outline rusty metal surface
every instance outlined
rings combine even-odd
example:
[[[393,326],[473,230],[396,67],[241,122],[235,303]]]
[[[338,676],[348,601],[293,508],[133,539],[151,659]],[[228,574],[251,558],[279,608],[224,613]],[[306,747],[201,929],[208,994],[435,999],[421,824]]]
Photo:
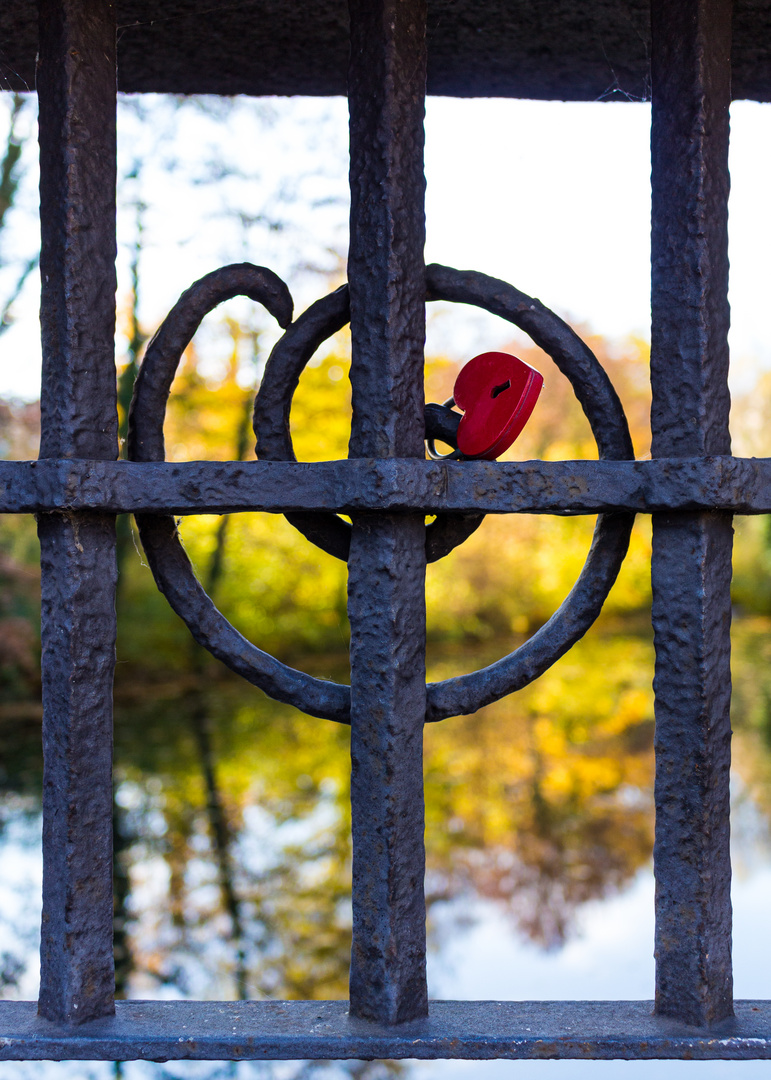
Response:
[[[461,96],[492,96],[620,102],[649,97],[649,8],[645,0],[588,0],[580,6],[550,0],[429,0],[428,93]],[[253,0],[235,5],[221,3],[213,13],[211,0],[164,0],[161,18],[159,0],[118,0],[120,89],[127,91],[239,94],[344,94],[347,57],[347,13],[345,0]],[[736,0],[736,33],[731,55],[736,96],[771,101],[771,75],[768,46],[771,36],[771,5],[768,0]],[[0,7],[0,69],[4,86],[18,90],[33,88],[36,47],[36,0],[5,0]]]
[[[423,513],[399,516],[376,513],[353,515],[348,567],[348,611],[351,633],[351,778],[353,923],[350,977],[351,1015],[394,1025],[427,1014],[424,819],[422,744],[426,707],[425,644],[425,587],[426,545]],[[351,52],[348,82],[351,202],[348,271],[350,292],[352,417],[349,458],[425,458],[424,444],[425,230],[423,157],[426,65],[426,0],[349,0]]]
[[[43,897],[40,1011],[46,1018],[78,1023],[112,1012],[114,988],[112,929],[112,686],[116,635],[114,595],[116,577],[114,519],[82,513],[41,517],[43,741],[44,757],[43,824]],[[107,0],[43,0],[40,6],[40,52],[37,81],[40,103],[42,336],[41,457],[116,459],[118,451],[114,345],[115,313],[115,182],[116,38],[114,6]]]
[[[730,453],[727,333],[729,329],[727,227],[729,182],[728,165],[730,74],[726,58],[731,36],[731,5],[729,0],[680,0],[676,3],[653,3],[656,46],[652,59],[654,83],[651,136],[652,156],[652,293],[651,374],[654,390],[651,414],[653,456],[679,457]]]
[[[423,729],[426,713],[425,637],[425,559],[422,515],[389,515],[377,513],[355,518],[349,563],[348,606],[351,625],[351,790],[353,931],[350,976],[351,1014],[388,1023],[400,1023],[425,1014],[427,1007],[423,760]]]
[[[348,262],[352,350],[351,378],[353,418],[348,457],[424,457],[423,382],[426,289],[423,250],[425,239],[425,179],[423,169],[425,69],[425,3],[420,0],[348,0],[351,23],[351,57],[349,73],[351,228]]]
[[[114,518],[81,514],[76,517],[44,514],[39,521],[42,580],[42,638],[44,774],[43,787],[43,914],[41,944],[40,1013],[47,1018],[78,1023],[112,1012],[114,994],[112,864],[112,688],[115,653],[114,595],[117,577]]]
[[[656,712],[656,835],[654,858],[656,877],[656,908],[657,1010],[693,1023],[710,1022],[732,1014],[730,811],[730,592],[732,527],[726,514],[683,514],[655,516],[653,542],[655,674]]]
[[[652,572],[656,710],[656,836],[654,854],[656,881],[656,1012],[698,1025],[732,1015],[731,925],[729,819],[730,724],[730,592],[732,528],[729,514],[654,515]],[[676,457],[729,453],[727,208],[731,22],[731,0],[654,0],[652,7],[652,344],[651,355],[653,456]]]
[[[43,354],[48,360],[41,399],[41,457],[117,458],[117,414],[114,364],[104,360],[113,356],[116,278],[115,201],[116,156],[115,117],[116,89],[114,27],[112,5],[106,1],[45,0],[41,5],[41,50],[37,78],[40,105],[41,295],[41,331]]]
[[[249,1002],[117,1001],[115,1016],[73,1029],[39,1020],[33,1003],[1,1001],[0,1006],[0,1059],[172,1060],[393,1059],[627,1059],[742,1060],[771,1058],[771,1001],[737,1001],[735,1018],[705,1030],[653,1015],[652,1001],[431,1001],[428,1018],[394,1026],[369,1023],[349,1016],[347,1001],[255,1001]]]
[[[357,510],[380,510],[388,512],[465,513],[481,510],[486,514],[540,513],[567,516],[623,511],[635,512],[720,510],[743,514],[771,514],[771,459],[747,459],[716,457],[617,462],[584,460],[553,462],[420,462],[405,459],[336,461],[311,463],[225,462],[142,463],[56,460],[44,461],[0,461],[0,514],[90,510],[109,513],[172,514],[176,516],[254,511],[281,513],[308,511],[308,519],[328,510],[347,514]]]

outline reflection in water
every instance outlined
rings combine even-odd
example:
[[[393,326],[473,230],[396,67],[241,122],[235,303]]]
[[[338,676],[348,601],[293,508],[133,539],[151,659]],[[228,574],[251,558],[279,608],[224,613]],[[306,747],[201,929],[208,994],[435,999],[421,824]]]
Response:
[[[121,997],[227,997],[346,998],[351,917],[347,730],[276,705],[249,687],[207,669],[163,685],[146,685],[121,671],[116,707],[115,832],[116,976]],[[427,881],[430,950],[448,953],[486,911],[507,922],[515,938],[557,956],[581,926],[581,915],[636,882],[652,852],[652,652],[648,636],[593,633],[532,687],[476,715],[432,725],[426,731]],[[1,711],[0,842],[7,871],[0,886],[0,993],[7,997],[33,996],[39,884],[39,709],[23,704]],[[735,654],[736,707],[741,736],[735,740],[744,797],[765,821],[771,814],[771,687],[768,625],[758,620],[737,624]],[[488,656],[443,653],[432,662],[431,678],[485,663]],[[346,1074],[371,1078],[384,1074],[382,1062],[341,1065]],[[310,1075],[328,1066],[293,1067],[288,1076]],[[393,1063],[388,1074],[410,1068]]]
[[[643,638],[619,637],[584,642],[534,686],[473,716],[448,721],[427,730],[428,880],[440,879],[445,896],[468,894],[497,900],[527,938],[549,949],[562,945],[570,932],[577,906],[620,888],[650,856],[652,849],[652,694],[650,688],[650,646]]]
[[[118,715],[118,925],[125,928],[120,989],[130,996],[170,993],[208,997],[345,998],[350,944],[350,865],[347,731],[264,701],[235,683],[181,694],[178,687],[157,688],[152,699],[123,704]],[[577,907],[621,887],[651,855],[651,710],[646,641],[618,638],[583,647],[583,654],[565,659],[547,678],[510,701],[428,729],[426,743],[428,907],[465,895],[496,901],[526,936],[546,948],[558,948],[569,934]]]

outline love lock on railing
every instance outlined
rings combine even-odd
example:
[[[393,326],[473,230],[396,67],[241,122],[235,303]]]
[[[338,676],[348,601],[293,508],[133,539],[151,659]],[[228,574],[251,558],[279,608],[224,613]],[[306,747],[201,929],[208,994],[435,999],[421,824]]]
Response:
[[[204,316],[225,300],[241,294],[261,303],[286,330],[268,360],[253,412],[257,457],[263,461],[296,461],[289,426],[292,399],[302,371],[321,344],[348,323],[350,316],[348,285],[319,300],[292,323],[293,302],[287,287],[272,271],[246,263],[220,268],[193,284],[181,297],[149,344],[136,384],[130,412],[128,454],[135,461],[164,461],[163,419],[170,388],[181,357]],[[314,716],[350,723],[350,687],[321,680],[283,664],[244,638],[216,608],[197,580],[171,515],[138,515],[139,532],[156,583],[199,644],[268,695]],[[469,713],[531,683],[579,640],[596,618],[620,568],[628,546],[633,515],[614,513],[599,516],[588,556],[578,580],[558,611],[527,642],[488,668],[428,685],[427,722]],[[600,458],[622,460],[634,457],[627,422],[613,386],[589,347],[553,312],[507,283],[476,273],[435,265],[427,267],[427,299],[470,303],[500,316],[529,334],[569,379],[592,428]],[[446,406],[425,405],[426,439],[431,452],[437,439],[456,447],[445,468],[463,468],[461,457],[492,459],[512,444],[532,411],[543,383],[540,374],[507,353],[484,353],[462,369],[455,386],[455,404],[466,410],[463,417]],[[347,561],[351,539],[351,525],[332,512],[287,512],[289,522],[325,552]],[[479,527],[483,514],[444,514],[425,527],[427,561],[441,559]]]
[[[523,429],[532,413],[543,386],[543,379],[539,372],[518,358],[507,353],[487,352],[474,357],[464,366],[455,383],[452,396],[443,405],[427,404],[425,411],[426,444],[429,455],[433,460],[467,460],[472,459],[495,460],[511,446]],[[437,438],[453,447],[452,453],[443,455],[436,451],[435,444]],[[453,405],[458,405],[463,413],[453,411]]]

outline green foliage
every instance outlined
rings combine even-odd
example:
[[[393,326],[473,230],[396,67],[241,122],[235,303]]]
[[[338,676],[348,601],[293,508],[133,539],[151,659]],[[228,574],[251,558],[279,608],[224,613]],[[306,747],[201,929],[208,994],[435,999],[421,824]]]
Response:
[[[346,567],[313,547],[280,516],[242,514],[223,519],[202,517],[182,519],[179,530],[201,578],[223,611],[246,636],[285,659],[313,653],[329,657],[347,652]],[[428,635],[431,643],[495,642],[502,653],[549,619],[576,580],[590,545],[593,522],[585,517],[489,516],[475,536],[427,572]],[[216,370],[200,363],[194,343],[185,355],[170,398],[166,429],[167,453],[170,460],[252,458],[250,416],[253,387],[264,358],[258,337],[232,321],[226,324],[232,342],[231,357]],[[121,524],[119,680],[137,670],[188,670],[191,656],[190,636],[156,589],[127,520]],[[327,460],[346,456],[350,422],[349,346],[347,335],[339,335],[303,373],[292,407],[292,431],[298,460]],[[597,456],[591,432],[568,383],[544,354],[534,348],[518,352],[545,373],[545,390],[530,424],[507,456],[520,459]],[[646,454],[649,446],[647,349],[637,340],[611,351],[602,340],[583,333],[620,391],[638,454]],[[733,596],[744,609],[760,613],[771,610],[771,553],[764,519],[738,519]],[[635,525],[630,551],[604,609],[603,618],[645,617],[649,605],[650,520],[642,516]],[[736,403],[743,436],[763,448],[765,407],[771,394],[771,379],[765,379],[747,401]],[[21,419],[9,406],[0,418],[0,433],[11,456],[28,456],[34,443],[34,415]],[[458,368],[446,358],[435,358],[426,365],[426,398],[439,401],[449,396]],[[6,522],[4,543],[25,566],[34,564],[36,547],[31,522]],[[133,370],[144,333],[137,325],[131,303],[122,315],[132,346],[124,375]],[[123,424],[128,396],[124,386],[121,401]]]

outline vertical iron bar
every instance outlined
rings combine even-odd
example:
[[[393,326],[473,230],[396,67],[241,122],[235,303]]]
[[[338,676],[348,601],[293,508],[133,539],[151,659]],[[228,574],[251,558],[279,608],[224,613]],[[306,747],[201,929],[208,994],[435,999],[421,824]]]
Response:
[[[732,990],[729,819],[730,719],[730,590],[732,534],[731,516],[719,513],[654,514],[653,527],[653,619],[656,650],[656,837],[654,855],[656,879],[656,1012],[704,1026],[733,1014]],[[652,427],[654,456],[730,454],[727,332],[729,323],[727,225],[731,26],[731,0],[652,0]]]
[[[353,938],[350,984],[350,1011],[360,1017],[392,1024],[426,1015],[424,855],[424,812],[422,744],[425,715],[425,531],[423,515],[356,515],[349,559],[349,612],[351,627],[352,734]],[[351,62],[349,75],[351,222],[349,269],[351,304],[353,418],[350,457],[424,457],[423,376],[425,327],[424,196],[425,0],[350,0]]]
[[[44,858],[40,1014],[49,1019],[78,1023],[115,1011],[112,924],[112,689],[116,633],[114,600],[116,577],[114,517],[89,514],[40,516],[42,584],[43,741],[44,745],[43,836]],[[115,6],[112,0],[41,0],[38,77],[41,175],[41,324],[43,355],[41,457],[118,458],[114,333],[115,326],[116,42]]]

